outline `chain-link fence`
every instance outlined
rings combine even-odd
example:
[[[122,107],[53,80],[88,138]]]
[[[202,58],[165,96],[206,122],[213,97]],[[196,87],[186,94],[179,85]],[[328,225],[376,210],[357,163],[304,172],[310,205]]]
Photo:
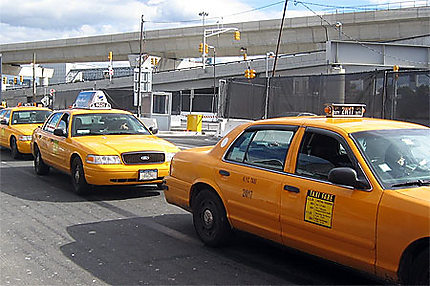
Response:
[[[317,114],[323,114],[324,103],[366,103],[366,116],[371,117],[393,119],[414,122],[430,126],[430,70],[425,71],[404,71],[400,72],[382,71],[348,74],[276,77],[269,80],[262,78],[257,78],[252,80],[240,79],[231,79],[226,82],[225,94],[221,94],[220,115],[226,118],[257,119],[296,115],[305,112]]]

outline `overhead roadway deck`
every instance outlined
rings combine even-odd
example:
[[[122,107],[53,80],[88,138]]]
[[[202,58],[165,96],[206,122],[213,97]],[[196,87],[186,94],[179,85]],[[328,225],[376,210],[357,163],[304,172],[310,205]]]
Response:
[[[55,63],[107,61],[107,55],[109,51],[113,51],[115,61],[128,60],[128,54],[139,54],[139,32],[43,41],[7,44],[0,45],[0,51],[4,65],[13,64],[27,64],[33,61],[33,53],[36,54],[37,63]],[[354,39],[361,41],[376,41],[380,42],[415,36],[429,35],[430,27],[430,6],[421,7],[324,15],[324,19],[333,25],[337,22],[342,22],[342,32]],[[224,27],[237,27],[241,32],[241,41],[234,41],[232,32],[208,39],[209,44],[216,47],[217,56],[240,56],[240,47],[246,47],[249,55],[261,55],[275,49],[280,25],[280,19],[255,21],[227,24]],[[316,16],[287,18],[285,22],[281,45],[280,53],[291,53],[321,50],[325,49],[326,40],[339,40],[339,32]],[[165,59],[199,58],[198,46],[202,39],[202,26],[146,31],[146,38],[144,52],[153,55],[160,56]],[[205,28],[215,28],[209,25]]]

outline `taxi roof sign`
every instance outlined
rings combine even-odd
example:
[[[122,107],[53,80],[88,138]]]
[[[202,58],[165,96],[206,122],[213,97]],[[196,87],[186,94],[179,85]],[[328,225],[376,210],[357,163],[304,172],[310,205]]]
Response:
[[[324,109],[325,112],[327,117],[363,117],[365,110],[366,105],[364,104],[342,104],[332,103],[330,104],[326,104],[326,106]]]
[[[74,104],[72,106],[73,108],[94,109],[111,109],[111,105],[107,100],[105,93],[103,91],[97,90],[99,91],[86,91],[80,92],[76,99]]]

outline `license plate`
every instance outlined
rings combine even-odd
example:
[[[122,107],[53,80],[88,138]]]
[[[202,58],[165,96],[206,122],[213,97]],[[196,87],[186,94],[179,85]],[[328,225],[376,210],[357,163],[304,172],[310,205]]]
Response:
[[[156,169],[151,169],[149,170],[139,170],[139,175],[138,180],[141,181],[154,180],[158,178],[158,170]]]

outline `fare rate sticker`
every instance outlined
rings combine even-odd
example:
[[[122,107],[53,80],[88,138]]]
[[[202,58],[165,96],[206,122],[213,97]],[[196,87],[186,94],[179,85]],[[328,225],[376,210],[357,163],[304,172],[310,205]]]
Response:
[[[332,225],[332,221],[335,195],[320,192],[311,190],[308,190],[306,198],[305,215],[305,221],[326,227],[331,229]]]

